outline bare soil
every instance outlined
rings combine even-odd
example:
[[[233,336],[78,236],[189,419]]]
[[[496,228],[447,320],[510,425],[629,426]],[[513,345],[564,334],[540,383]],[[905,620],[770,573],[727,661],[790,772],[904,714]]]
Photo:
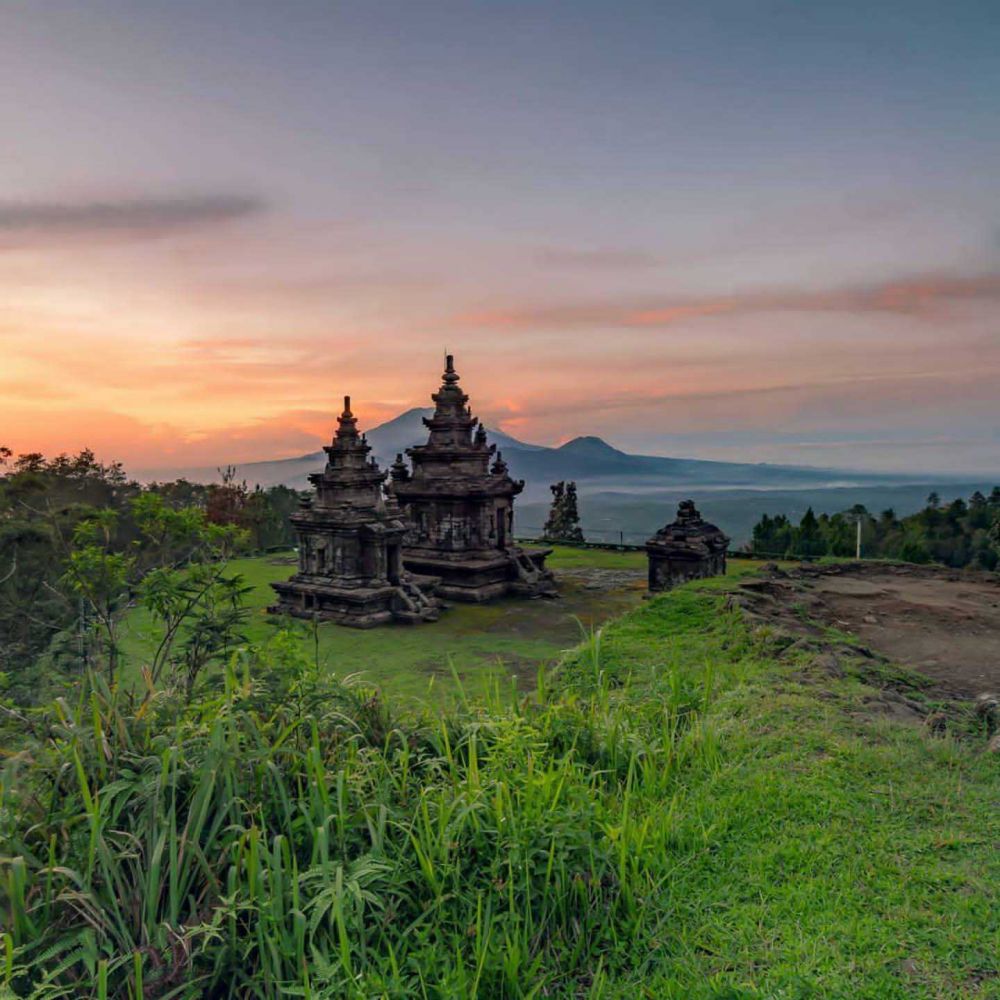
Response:
[[[891,661],[926,676],[938,697],[965,700],[987,692],[1000,692],[1000,578],[988,574],[952,571],[946,568],[882,563],[851,563],[826,566],[806,565],[785,571],[769,564],[759,578],[748,580],[738,588],[735,600],[751,615],[804,638],[845,634],[846,641],[855,643],[855,651]]]

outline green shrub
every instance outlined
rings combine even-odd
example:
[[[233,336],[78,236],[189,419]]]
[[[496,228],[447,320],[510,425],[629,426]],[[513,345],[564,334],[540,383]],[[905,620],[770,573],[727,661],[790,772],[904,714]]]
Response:
[[[598,974],[615,944],[635,934],[643,896],[651,888],[650,849],[666,835],[639,807],[641,782],[660,797],[678,764],[706,741],[691,722],[704,698],[678,688],[682,709],[668,702],[636,714],[603,683],[588,694],[563,681],[557,693],[510,705],[469,706],[462,714],[397,723],[375,692],[321,677],[281,635],[266,648],[233,657],[220,696],[194,703],[150,689],[138,706],[91,675],[73,707],[61,700],[43,720],[48,734],[8,762],[3,781],[2,818],[6,842],[7,980],[18,995],[79,996],[101,979],[110,997],[489,996],[577,995],[583,969]],[[600,674],[600,639],[585,654]]]

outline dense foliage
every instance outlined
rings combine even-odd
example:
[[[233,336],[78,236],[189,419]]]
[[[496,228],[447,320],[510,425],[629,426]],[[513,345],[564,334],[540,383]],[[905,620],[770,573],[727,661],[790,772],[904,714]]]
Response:
[[[291,542],[288,514],[298,505],[299,493],[284,487],[251,491],[226,469],[219,484],[203,485],[182,480],[145,486],[128,479],[120,464],[103,465],[88,451],[49,460],[35,453],[13,457],[8,449],[0,448],[0,672],[5,676],[8,692],[21,702],[38,695],[38,659],[44,652],[58,669],[80,671],[93,661],[93,643],[108,640],[116,612],[139,598],[138,585],[152,569],[171,569],[217,556],[223,534],[217,531],[211,544],[199,525],[239,531],[241,546],[259,549]]]
[[[763,516],[753,529],[752,550],[755,554],[777,557],[853,556],[856,552],[858,522],[861,526],[861,547],[864,558],[896,559],[918,563],[937,562],[957,568],[970,566],[994,571],[1000,563],[1000,487],[995,487],[988,498],[978,491],[966,501],[959,498],[944,506],[936,493],[930,495],[923,511],[898,519],[892,509],[885,510],[876,518],[860,504],[842,513],[817,516],[810,507],[796,525],[784,515]]]

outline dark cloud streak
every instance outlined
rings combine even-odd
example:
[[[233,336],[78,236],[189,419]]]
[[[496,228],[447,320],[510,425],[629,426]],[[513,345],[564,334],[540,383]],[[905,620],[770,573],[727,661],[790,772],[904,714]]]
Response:
[[[78,234],[93,235],[154,235],[208,225],[224,223],[259,213],[265,208],[263,201],[253,197],[223,194],[172,198],[113,201],[97,201],[79,204],[58,202],[0,202],[0,234],[29,236]]]

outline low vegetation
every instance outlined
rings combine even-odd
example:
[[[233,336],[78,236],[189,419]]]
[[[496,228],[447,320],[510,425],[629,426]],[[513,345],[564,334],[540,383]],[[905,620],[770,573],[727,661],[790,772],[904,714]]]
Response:
[[[127,694],[92,671],[76,695],[28,716],[32,737],[5,765],[0,810],[4,843],[5,985],[13,995],[47,997],[561,997],[750,998],[777,997],[966,998],[995,996],[1000,906],[995,762],[981,753],[982,741],[858,718],[856,711],[873,678],[860,673],[818,683],[806,653],[788,652],[767,632],[751,632],[716,580],[663,595],[590,636],[525,698],[468,703],[444,714],[408,715],[350,678],[320,674],[295,638],[277,635],[264,647],[233,652],[219,689],[190,701],[168,686]]]

